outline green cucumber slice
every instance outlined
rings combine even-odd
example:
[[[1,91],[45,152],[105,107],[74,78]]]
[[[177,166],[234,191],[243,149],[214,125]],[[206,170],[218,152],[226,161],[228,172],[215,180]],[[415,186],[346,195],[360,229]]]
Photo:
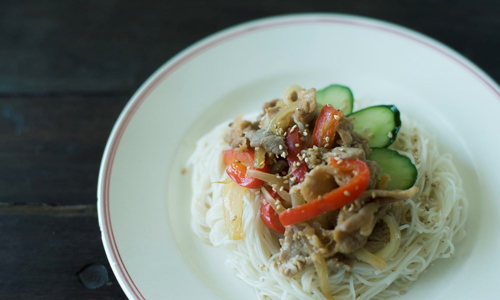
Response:
[[[418,172],[415,166],[408,157],[401,155],[395,150],[384,148],[373,148],[367,159],[377,162],[381,168],[380,174],[388,174],[392,178],[387,187],[388,190],[402,190],[407,189],[413,186],[417,178]]]
[[[353,96],[352,92],[348,87],[340,85],[334,84],[319,90],[316,93],[316,100],[318,108],[318,111],[321,111],[322,107],[327,104],[331,105],[336,109],[341,111],[345,116],[351,113],[353,109]]]
[[[400,113],[396,106],[392,105],[380,105],[376,106],[373,106],[357,111],[349,115],[349,117],[354,117],[352,122],[354,125],[354,130],[369,140],[369,145],[371,148],[378,147],[386,147],[392,144],[396,138],[401,125]]]

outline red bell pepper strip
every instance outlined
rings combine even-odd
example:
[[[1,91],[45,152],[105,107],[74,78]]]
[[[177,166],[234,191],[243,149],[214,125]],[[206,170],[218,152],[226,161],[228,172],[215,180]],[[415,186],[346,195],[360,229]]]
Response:
[[[291,127],[287,129],[287,133],[285,138],[285,142],[288,149],[287,162],[288,160],[289,169],[294,171],[292,172],[292,176],[296,177],[295,183],[301,183],[304,179],[306,174],[309,170],[306,163],[298,158],[304,148],[304,142],[300,138],[300,133],[298,128]]]
[[[279,233],[284,234],[285,229],[280,220],[279,216],[273,208],[268,201],[274,201],[271,199],[264,198],[261,203],[260,210],[260,215],[261,219],[266,226],[271,229]],[[268,189],[268,191],[273,198],[274,199],[282,198],[274,191],[272,189]]]
[[[338,160],[332,159],[329,164],[344,172],[351,172],[353,176],[350,181],[343,186],[335,189],[312,201],[301,205],[290,208],[280,214],[279,217],[284,226],[292,225],[297,223],[306,221],[314,218],[326,212],[338,209],[356,200],[367,188],[370,180],[370,174],[366,163],[358,159],[344,159]]]
[[[342,115],[342,113],[329,105],[324,105],[319,115],[317,120],[313,131],[312,142],[313,146],[332,148],[333,146],[335,136],[340,118]]]
[[[230,178],[240,186],[255,189],[261,188],[264,184],[264,182],[258,179],[247,176],[247,165],[252,169],[264,172],[269,172],[267,161],[263,168],[256,168],[253,166],[254,160],[254,150],[251,149],[246,151],[237,152],[233,149],[223,150],[223,155],[224,163],[229,166],[226,168],[226,172]]]

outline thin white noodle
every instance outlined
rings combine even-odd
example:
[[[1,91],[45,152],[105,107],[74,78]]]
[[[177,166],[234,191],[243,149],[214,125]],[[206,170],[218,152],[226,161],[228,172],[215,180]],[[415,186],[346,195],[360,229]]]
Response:
[[[404,202],[400,228],[401,232],[401,242],[398,252],[387,263],[387,267],[381,271],[361,262],[356,263],[351,272],[343,271],[329,274],[329,282],[335,299],[383,299],[404,293],[412,283],[435,259],[453,256],[454,244],[464,237],[464,227],[467,211],[467,203],[459,176],[449,156],[440,154],[432,137],[403,115],[402,120],[403,125],[396,141],[391,147],[398,150],[402,154],[409,157],[419,170],[416,184],[421,190],[413,197]],[[256,288],[258,299],[322,299],[314,266],[310,266],[291,279],[281,275],[279,267],[279,236],[267,228],[261,221],[259,215],[260,195],[250,191],[244,196],[244,210],[243,214],[244,236],[242,240],[235,241],[228,238],[224,221],[220,195],[223,184],[217,183],[227,179],[221,153],[227,146],[223,141],[223,136],[227,127],[227,122],[218,126],[199,140],[195,151],[188,161],[193,170],[192,174],[193,196],[191,204],[191,223],[194,233],[207,243],[225,248],[228,252],[227,267],[233,269],[239,278]]]

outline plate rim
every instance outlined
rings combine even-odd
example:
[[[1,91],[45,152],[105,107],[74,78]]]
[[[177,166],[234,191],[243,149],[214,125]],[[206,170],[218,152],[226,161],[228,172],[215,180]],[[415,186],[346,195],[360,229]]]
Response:
[[[210,35],[194,43],[169,59],[156,70],[139,88],[129,100],[121,112],[114,125],[106,144],[100,166],[98,179],[97,200],[98,221],[101,232],[103,245],[110,265],[122,289],[129,299],[146,299],[134,282],[127,269],[121,257],[113,232],[109,204],[110,200],[109,189],[115,155],[120,144],[121,139],[135,113],[153,90],[175,70],[204,51],[233,38],[243,36],[247,33],[272,28],[297,25],[312,24],[318,24],[349,25],[387,32],[426,46],[450,59],[471,73],[489,89],[500,101],[500,87],[489,75],[463,55],[439,41],[433,38],[409,28],[396,24],[378,19],[357,15],[337,13],[300,13],[274,16],[262,18],[231,26]]]

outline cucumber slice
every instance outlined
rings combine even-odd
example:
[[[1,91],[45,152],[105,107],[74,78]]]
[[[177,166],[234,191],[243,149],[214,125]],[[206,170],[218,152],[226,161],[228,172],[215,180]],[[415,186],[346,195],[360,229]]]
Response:
[[[373,148],[367,159],[377,162],[381,168],[380,174],[390,174],[391,180],[386,188],[389,190],[402,190],[407,189],[413,186],[417,178],[418,172],[416,168],[408,157],[401,155],[395,150],[384,148]]]
[[[400,111],[393,105],[380,105],[376,106],[373,106],[357,111],[349,115],[349,117],[353,117],[354,130],[369,140],[369,146],[373,148],[376,147],[386,147],[393,143],[401,126]]]
[[[319,111],[321,110],[324,105],[328,104],[332,105],[335,109],[340,110],[345,116],[351,113],[353,109],[353,96],[352,92],[348,87],[340,85],[333,84],[320,90],[316,92],[316,100]]]

